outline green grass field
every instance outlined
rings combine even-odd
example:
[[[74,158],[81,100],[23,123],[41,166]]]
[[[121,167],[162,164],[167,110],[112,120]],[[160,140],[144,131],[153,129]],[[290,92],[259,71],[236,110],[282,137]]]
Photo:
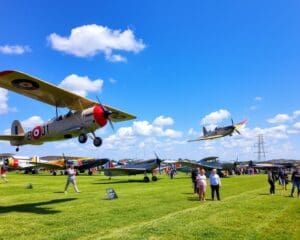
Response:
[[[192,192],[191,179],[184,174],[177,175],[176,179],[171,180],[165,176],[161,176],[158,182],[144,183],[140,181],[143,176],[119,177],[109,180],[102,175],[88,176],[78,176],[77,180],[81,193],[75,194],[71,186],[66,196],[63,191],[66,180],[66,176],[32,175],[26,175],[19,173],[8,173],[9,184],[0,183],[0,239],[125,239],[241,239],[300,239],[300,198],[289,198],[290,186],[287,191],[280,191],[277,185],[277,194],[271,197],[268,193],[268,186],[265,175],[251,176],[238,176],[222,179],[221,197],[222,201],[209,201],[210,189],[208,188],[208,200],[200,203]],[[119,196],[117,200],[106,200],[105,188],[114,188]],[[29,182],[33,184],[33,189],[25,189]]]

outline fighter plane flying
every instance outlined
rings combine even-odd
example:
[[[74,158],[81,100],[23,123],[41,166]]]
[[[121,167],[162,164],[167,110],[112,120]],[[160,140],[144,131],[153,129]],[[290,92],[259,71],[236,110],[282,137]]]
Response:
[[[101,159],[85,157],[53,156],[49,156],[41,157],[34,156],[36,157],[33,157],[30,163],[37,167],[42,168],[53,170],[53,175],[56,175],[56,170],[62,170],[66,169],[68,165],[72,164],[76,170],[77,170],[81,173],[88,169],[89,171],[89,175],[92,175],[92,172],[89,170],[92,168],[104,165],[105,163],[109,162],[109,159],[105,158],[99,158]]]
[[[237,124],[234,124],[233,120],[231,118],[232,123],[233,124],[228,126],[222,127],[217,127],[213,130],[212,131],[208,131],[204,126],[203,129],[203,136],[200,137],[195,139],[189,140],[187,141],[190,142],[205,140],[209,140],[224,137],[230,135],[228,136],[232,136],[233,133],[236,132],[239,134],[241,134],[238,129],[240,128],[248,122],[248,120],[246,119],[241,122]]]
[[[58,87],[34,77],[18,71],[2,71],[0,74],[0,87],[10,90],[56,107],[56,117],[48,121],[41,125],[36,126],[31,130],[25,133],[20,123],[17,119],[12,123],[11,130],[11,135],[0,135],[0,140],[5,140],[10,141],[11,145],[16,147],[16,151],[19,151],[19,146],[27,144],[39,145],[45,142],[62,140],[77,137],[80,143],[86,143],[89,132],[93,140],[93,144],[97,147],[101,146],[102,142],[102,138],[95,136],[95,130],[104,127],[109,122],[113,129],[112,122],[128,121],[137,117],[106,105],[102,105],[99,101],[97,102],[88,99]],[[69,112],[63,116],[58,116],[57,108],[70,108]]]
[[[156,155],[156,159],[145,160],[141,160],[129,161],[125,164],[123,165],[119,165],[112,167],[104,169],[103,170],[105,175],[110,177],[114,176],[133,175],[140,174],[144,174],[144,182],[149,182],[150,180],[148,176],[147,177],[147,173],[151,173],[152,175],[152,181],[156,181],[159,179],[153,174],[153,170],[160,167],[162,160]]]

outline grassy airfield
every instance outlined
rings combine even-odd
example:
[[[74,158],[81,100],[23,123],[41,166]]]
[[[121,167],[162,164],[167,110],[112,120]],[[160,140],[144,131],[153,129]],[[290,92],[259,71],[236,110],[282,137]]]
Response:
[[[142,176],[124,177],[116,177],[109,181],[104,175],[86,176],[77,176],[77,182],[81,193],[76,194],[70,185],[68,195],[63,194],[66,177],[61,175],[55,177],[43,174],[38,175],[26,175],[19,173],[8,173],[9,184],[0,183],[0,239],[117,239],[194,239],[299,239],[300,233],[300,199],[288,197],[292,185],[288,184],[288,191],[281,191],[277,184],[277,194],[271,197],[268,193],[268,186],[265,175],[251,176],[239,176],[222,179],[221,197],[222,201],[210,201],[210,191],[208,187],[208,200],[200,203],[192,192],[190,177],[183,174],[176,175],[176,179],[171,180],[165,176],[160,176],[159,182],[141,183]],[[114,188],[119,196],[118,200],[106,200],[105,188]],[[27,183],[32,183],[34,189],[26,189]]]

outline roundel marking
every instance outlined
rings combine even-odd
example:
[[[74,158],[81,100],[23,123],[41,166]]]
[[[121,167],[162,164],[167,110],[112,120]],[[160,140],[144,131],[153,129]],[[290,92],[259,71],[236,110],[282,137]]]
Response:
[[[42,133],[42,129],[41,126],[36,126],[38,127],[33,128],[32,133],[32,137],[35,139],[39,139]]]
[[[11,82],[14,87],[25,90],[35,90],[39,88],[39,84],[36,82],[32,80],[26,79],[16,79]]]

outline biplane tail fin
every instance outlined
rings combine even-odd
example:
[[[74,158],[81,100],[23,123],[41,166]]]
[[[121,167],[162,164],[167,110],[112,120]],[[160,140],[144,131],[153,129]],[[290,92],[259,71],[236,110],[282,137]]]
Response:
[[[7,138],[10,138],[5,140],[10,140],[10,144],[13,146],[15,146],[19,145],[19,140],[23,139],[25,134],[24,130],[20,122],[21,121],[16,120],[12,122],[11,129],[11,136],[7,136]]]
[[[20,122],[21,121],[16,120],[14,121],[13,122],[11,128],[11,135],[14,136],[24,136],[25,133],[23,128]]]

